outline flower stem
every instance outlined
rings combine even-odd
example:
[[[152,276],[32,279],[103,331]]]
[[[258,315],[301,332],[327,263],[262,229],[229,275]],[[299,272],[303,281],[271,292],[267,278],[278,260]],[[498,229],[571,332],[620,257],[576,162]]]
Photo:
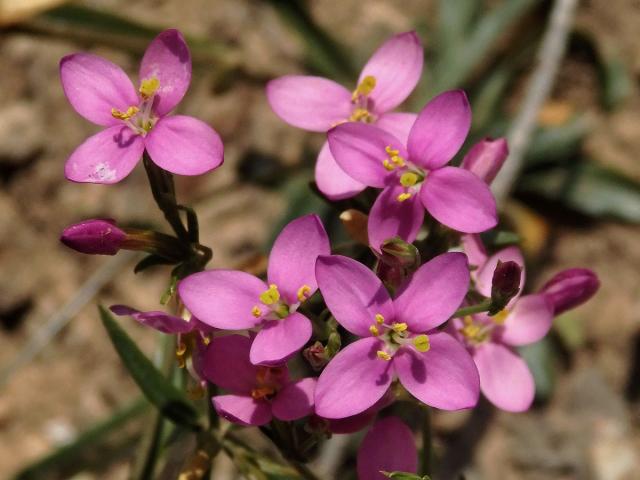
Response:
[[[488,311],[491,305],[491,299],[489,298],[475,305],[474,305],[461,308],[457,310],[452,316],[452,318],[464,317],[465,316],[477,313],[486,312]]]
[[[302,478],[306,480],[319,480],[319,478],[304,464],[300,462],[293,460],[289,460],[290,465],[295,468]]]

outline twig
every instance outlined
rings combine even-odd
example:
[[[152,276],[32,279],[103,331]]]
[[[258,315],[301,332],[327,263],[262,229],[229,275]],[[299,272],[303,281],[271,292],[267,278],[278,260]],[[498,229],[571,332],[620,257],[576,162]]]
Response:
[[[538,65],[530,81],[530,86],[523,102],[522,107],[508,134],[508,138],[510,153],[508,160],[492,184],[492,189],[498,204],[502,204],[513,188],[515,182],[522,168],[524,156],[529,144],[536,125],[536,120],[540,109],[550,94],[553,84],[566,48],[567,40],[579,0],[556,0],[553,6],[548,26],[538,52]]]
[[[0,387],[4,385],[17,370],[30,361],[50,342],[52,338],[66,326],[70,320],[78,314],[84,307],[113,277],[119,271],[138,254],[128,251],[123,251],[106,261],[84,284],[76,293],[73,298],[47,320],[43,326],[39,328],[29,341],[7,366],[0,371]]]

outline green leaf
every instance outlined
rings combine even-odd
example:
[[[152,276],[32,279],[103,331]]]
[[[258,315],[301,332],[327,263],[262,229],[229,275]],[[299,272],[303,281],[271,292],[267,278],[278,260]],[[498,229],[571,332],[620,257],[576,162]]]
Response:
[[[150,406],[146,400],[140,399],[116,412],[109,418],[97,424],[77,437],[73,442],[63,446],[23,469],[14,476],[14,480],[28,480],[60,478],[69,478],[79,471],[89,469],[98,470],[119,457],[129,455],[130,449],[137,438],[137,434],[133,436],[124,431],[124,427],[147,411]]]
[[[603,167],[592,162],[586,162],[576,165],[547,169],[540,172],[525,174],[518,184],[518,191],[524,193],[533,193],[585,215],[600,218],[611,218],[634,223],[640,223],[640,183],[636,182],[613,170]]]
[[[185,398],[182,393],[174,387],[172,383],[159,372],[148,358],[141,352],[137,346],[103,306],[99,307],[101,319],[117,352],[125,366],[148,400],[159,409],[162,415],[179,425],[191,427],[195,429],[199,428],[197,411]]]
[[[397,480],[430,480],[430,477],[427,475],[422,476],[415,474],[404,472],[396,471],[392,472],[380,471],[383,475],[389,478]]]

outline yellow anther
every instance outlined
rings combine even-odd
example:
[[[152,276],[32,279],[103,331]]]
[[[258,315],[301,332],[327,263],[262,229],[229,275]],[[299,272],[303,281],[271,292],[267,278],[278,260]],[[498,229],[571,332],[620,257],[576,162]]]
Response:
[[[399,194],[396,198],[398,200],[396,201],[403,202],[411,198],[412,196],[412,194],[407,192]]]
[[[398,323],[394,322],[391,327],[393,331],[397,333],[401,333],[407,330],[408,327],[406,323],[402,322],[403,323]]]
[[[473,342],[478,343],[482,342],[488,338],[488,334],[486,330],[479,324],[474,322],[472,316],[466,316],[463,320],[464,326],[459,331],[467,340]]]
[[[258,306],[254,306],[251,311],[252,315],[257,318],[258,318],[263,314]]]
[[[420,352],[427,352],[430,348],[430,341],[428,336],[424,334],[422,334],[417,336],[413,339],[413,343],[416,349]]]
[[[396,165],[395,165],[388,160],[390,159],[386,159],[382,161],[384,168],[388,171],[393,171],[396,167]]]
[[[365,108],[355,108],[352,112],[351,116],[349,118],[350,121],[357,122],[372,123],[373,117],[369,111]]]
[[[180,342],[177,347],[176,350],[176,356],[180,357],[184,355],[186,353],[187,349],[186,343]]]
[[[375,319],[377,323],[381,325],[383,324],[385,320],[383,315],[379,313],[375,315]]]
[[[275,389],[273,387],[267,386],[261,386],[263,387],[259,387],[252,390],[251,393],[252,398],[258,400],[272,395],[275,393]]]
[[[139,92],[144,99],[148,99],[154,95],[160,86],[160,81],[156,77],[152,77],[148,79],[142,80],[139,90]]]
[[[399,155],[399,151],[398,149],[394,149],[389,145],[385,147],[385,151],[390,157],[397,156]]]
[[[384,351],[380,350],[375,353],[377,353],[377,357],[382,360],[389,361],[392,359],[391,355]]]
[[[269,289],[262,293],[259,298],[262,303],[266,305],[272,305],[276,303],[280,300],[280,294],[278,288],[275,284],[270,284]]]
[[[379,334],[379,330],[376,325],[371,325],[369,328],[370,333],[375,336],[378,336]]]
[[[373,76],[365,76],[355,89],[352,94],[352,101],[356,102],[360,96],[366,96],[370,94],[376,85],[376,78]]]
[[[302,302],[308,299],[310,295],[311,291],[311,288],[307,285],[306,284],[304,285],[298,289],[297,293],[297,297],[300,302]]]
[[[418,175],[412,172],[406,172],[401,175],[400,180],[400,184],[405,187],[410,187],[415,186],[419,179]]]
[[[206,335],[202,337],[202,342],[203,340],[204,345],[209,345],[211,341],[211,340],[210,336]]]
[[[493,322],[499,325],[503,325],[505,322],[509,314],[509,311],[505,308],[490,318],[494,321]]]
[[[123,112],[115,108],[112,108],[111,113],[114,118],[122,120],[127,120],[134,116],[139,110],[139,108],[135,106],[131,106],[124,112]]]
[[[397,155],[394,155],[390,157],[391,162],[397,166],[399,167],[403,167],[406,165],[404,160],[401,156]]]

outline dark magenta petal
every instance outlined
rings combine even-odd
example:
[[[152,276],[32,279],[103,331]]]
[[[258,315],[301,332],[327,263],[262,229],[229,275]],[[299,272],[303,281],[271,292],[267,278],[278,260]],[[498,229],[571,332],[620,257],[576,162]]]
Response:
[[[299,419],[312,414],[314,410],[314,395],[317,378],[309,377],[290,383],[280,390],[272,402],[272,411],[274,416],[279,419],[285,421],[291,421]]]
[[[574,308],[590,299],[599,289],[600,283],[596,274],[592,270],[581,268],[571,268],[563,271],[559,273],[543,286],[540,292],[546,297],[553,307],[555,315],[558,315],[570,309]]]
[[[171,334],[186,333],[192,331],[197,325],[195,318],[191,321],[187,321],[179,317],[173,316],[161,311],[152,311],[142,312],[124,305],[114,305],[109,308],[115,314],[121,316],[130,316],[135,320],[144,325],[152,328],[166,334]]]
[[[272,417],[270,405],[265,400],[254,400],[251,396],[235,395],[219,395],[212,398],[213,405],[218,415],[233,423],[245,426],[261,426],[271,421]]]
[[[205,377],[214,384],[232,393],[242,395],[250,395],[252,390],[256,387],[257,382],[256,378],[260,368],[251,364],[249,360],[249,353],[252,342],[250,338],[234,334],[215,338],[211,342],[204,356],[202,368]]]
[[[519,248],[515,246],[509,246],[497,252],[487,259],[485,263],[477,271],[475,275],[476,288],[480,294],[486,297],[491,297],[492,278],[498,262],[505,262],[512,261],[517,263],[522,269],[520,281],[520,287],[521,291],[524,286],[526,278],[525,264],[523,255]],[[510,301],[512,305],[519,295]]]
[[[110,219],[90,219],[69,226],[65,228],[60,237],[60,241],[68,247],[73,249],[81,253],[90,254],[114,255],[119,251],[122,244],[126,238],[126,233],[117,227],[115,221]]]

